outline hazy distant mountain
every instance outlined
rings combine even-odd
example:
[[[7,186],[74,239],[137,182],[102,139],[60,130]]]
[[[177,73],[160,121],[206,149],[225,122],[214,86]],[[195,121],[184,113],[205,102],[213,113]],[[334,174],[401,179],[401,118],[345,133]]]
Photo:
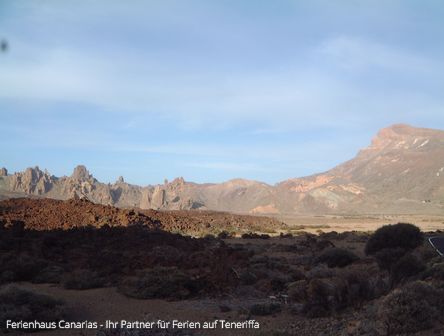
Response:
[[[256,181],[237,179],[218,184],[198,184],[187,182],[179,178],[161,185],[143,187],[128,184],[121,178],[113,184],[99,183],[84,166],[77,166],[70,177],[55,177],[35,166],[9,176],[5,168],[0,170],[0,198],[16,197],[25,195],[61,199],[67,199],[75,197],[86,197],[94,202],[125,207],[139,207],[143,209],[205,209],[264,214],[290,214],[305,213],[309,214],[332,213],[444,213],[444,131],[419,128],[401,124],[382,129],[372,141],[370,146],[360,151],[356,157],[326,172],[306,177],[289,179],[273,186]]]

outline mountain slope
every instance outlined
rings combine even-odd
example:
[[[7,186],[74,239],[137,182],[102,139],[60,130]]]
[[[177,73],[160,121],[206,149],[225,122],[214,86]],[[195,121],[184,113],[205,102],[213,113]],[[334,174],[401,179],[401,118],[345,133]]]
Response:
[[[143,187],[129,184],[121,178],[113,184],[100,183],[82,166],[76,167],[72,175],[58,178],[37,168],[29,168],[22,172],[9,175],[5,169],[0,170],[0,198],[12,197],[20,195],[66,199],[77,197],[85,197],[97,203],[115,205],[121,207],[138,207],[144,209],[206,209],[259,214],[281,214],[366,213],[442,213],[444,209],[444,131],[412,127],[407,125],[399,124],[380,130],[372,141],[370,146],[360,151],[356,157],[324,173],[301,178],[292,178],[272,186],[261,182],[237,179],[218,184],[198,184],[186,182],[181,177],[161,185]]]

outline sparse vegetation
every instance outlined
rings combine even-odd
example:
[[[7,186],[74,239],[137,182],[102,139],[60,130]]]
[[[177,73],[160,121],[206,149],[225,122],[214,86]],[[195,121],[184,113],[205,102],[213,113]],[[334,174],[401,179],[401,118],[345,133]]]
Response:
[[[282,308],[281,309],[281,305],[278,303],[257,303],[259,304],[254,304],[250,309],[250,313],[253,315],[262,316],[271,315],[280,312]]]
[[[63,276],[61,282],[65,289],[73,289],[82,290],[102,287],[104,284],[104,280],[100,278],[96,272],[88,270],[76,270]]]
[[[405,249],[397,247],[398,248],[385,248],[375,252],[374,256],[379,266],[382,270],[389,270],[392,268],[393,264],[397,262],[400,258],[405,255],[406,251]]]
[[[329,248],[322,253],[316,260],[316,263],[325,263],[329,268],[336,267],[344,267],[350,264],[359,259],[357,255],[350,251],[346,249],[340,248]]]
[[[428,281],[420,286],[431,288],[437,300],[424,299],[432,308],[431,315],[441,312],[439,301],[444,287],[444,269],[441,258],[436,257],[436,252],[418,239],[410,225],[381,230],[372,235],[354,232],[338,233],[287,235],[271,237],[254,230],[237,230],[244,233],[243,239],[231,238],[232,230],[223,228],[207,232],[212,234],[204,238],[185,237],[140,225],[131,225],[125,228],[105,225],[101,228],[86,227],[69,230],[41,231],[25,230],[18,236],[8,228],[1,229],[0,242],[0,282],[12,282],[22,279],[36,283],[59,283],[66,288],[83,289],[106,286],[117,287],[120,293],[131,298],[175,300],[193,299],[200,303],[214,302],[219,318],[238,316],[271,320],[282,310],[300,315],[295,318],[305,333],[310,334],[309,324],[316,326],[312,334],[319,334],[320,326],[331,325],[324,332],[334,334],[347,333],[358,334],[367,330],[367,324],[378,314],[392,334],[403,330],[401,325],[407,325],[406,330],[422,330],[430,325],[420,313],[415,313],[410,306],[417,303],[409,285],[418,279]],[[395,301],[407,307],[397,311],[400,317],[399,322],[383,317],[384,312],[395,310]],[[408,237],[407,242],[386,238],[400,231],[405,231],[400,236]],[[353,320],[367,321],[358,326],[348,326],[351,311],[356,315]],[[104,289],[78,295],[99,295],[111,289]],[[407,319],[412,314],[420,321],[404,323],[402,318]],[[371,253],[368,257],[363,256],[365,244]],[[15,305],[16,314],[23,313],[21,306]],[[195,237],[201,237],[203,231],[196,231]],[[288,314],[279,314],[279,318],[286,319]],[[25,282],[24,286],[40,287]],[[148,334],[158,335],[157,331],[152,330]],[[117,330],[108,335],[120,335]],[[205,223],[213,223],[208,216]],[[294,328],[289,328],[288,333],[294,333]],[[332,324],[334,318],[341,322]],[[137,216],[138,212],[133,212],[130,216]],[[188,307],[185,302],[178,305]],[[304,317],[317,319],[310,321]],[[420,307],[426,304],[420,301]],[[139,331],[133,330],[135,336]]]
[[[220,239],[227,239],[232,238],[236,235],[234,233],[226,231],[223,231],[221,232],[216,236]]]
[[[425,279],[432,278],[436,280],[444,281],[444,262],[440,261],[442,262],[435,263],[429,266],[422,275],[422,278]]]
[[[0,288],[0,328],[5,328],[6,320],[19,321],[32,321],[36,320],[42,322],[46,322],[57,321],[65,317],[65,310],[62,302],[54,299],[46,295],[39,294],[10,285]]]
[[[363,265],[354,265],[347,268],[339,269],[328,276],[321,278],[313,278],[308,282],[304,280],[298,281],[293,283],[288,286],[288,293],[291,300],[303,304],[301,312],[308,317],[320,317],[327,316],[351,306],[359,306],[386,293],[388,289],[388,285],[383,280],[375,270]],[[369,270],[373,271],[369,274]]]
[[[26,253],[22,253],[17,256],[10,253],[6,253],[1,256],[0,261],[0,271],[2,275],[0,278],[3,282],[16,281],[31,281],[40,273],[41,269],[45,268],[47,264],[46,261]]]
[[[416,275],[425,270],[426,266],[419,258],[414,255],[409,253],[405,255],[401,258],[392,266],[391,271],[391,277],[394,284],[400,283],[402,281],[408,278]]]
[[[38,273],[32,280],[33,283],[50,283],[54,284],[59,283],[61,282],[63,273],[64,273],[64,269],[58,266],[52,265],[54,266],[48,266],[40,270]]]
[[[125,279],[119,286],[119,291],[125,295],[131,297],[142,299],[160,298],[163,299],[184,299],[196,294],[199,290],[198,283],[190,278],[190,277],[175,267],[156,267],[158,268],[148,269],[139,273],[139,275]]]
[[[250,233],[246,233],[242,234],[241,238],[244,239],[268,239],[271,237],[267,234],[261,234],[249,232]]]
[[[388,334],[413,333],[428,329],[432,327],[441,313],[442,296],[442,292],[437,290],[429,284],[421,281],[410,283],[400,289],[396,289],[383,300],[379,312],[379,316],[386,326]]]

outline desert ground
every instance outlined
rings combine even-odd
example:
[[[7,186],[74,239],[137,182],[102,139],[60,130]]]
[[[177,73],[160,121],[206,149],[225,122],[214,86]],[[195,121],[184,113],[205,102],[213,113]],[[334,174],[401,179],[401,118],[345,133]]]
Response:
[[[95,204],[85,200],[14,199],[0,202],[0,321],[3,334],[22,335],[24,331],[13,331],[4,327],[6,320],[45,321],[97,321],[100,326],[106,320],[152,321],[173,320],[201,322],[219,320],[233,322],[258,321],[259,329],[131,329],[37,330],[36,335],[130,336],[163,335],[440,335],[444,325],[444,261],[428,243],[427,237],[441,235],[442,218],[433,216],[325,216],[276,219],[214,212],[184,211],[143,211],[139,209],[122,209]],[[409,221],[418,226],[395,223]],[[394,224],[374,231],[385,224]]]
[[[290,231],[295,231],[300,230],[305,232],[314,233],[329,232],[333,231],[340,232],[354,231],[367,232],[372,232],[380,227],[389,223],[413,223],[424,231],[444,230],[444,216],[434,215],[413,215],[409,214],[405,215],[396,214],[390,215],[384,214],[382,215],[339,215],[297,216],[291,215],[275,216],[276,219],[285,223],[289,226]]]

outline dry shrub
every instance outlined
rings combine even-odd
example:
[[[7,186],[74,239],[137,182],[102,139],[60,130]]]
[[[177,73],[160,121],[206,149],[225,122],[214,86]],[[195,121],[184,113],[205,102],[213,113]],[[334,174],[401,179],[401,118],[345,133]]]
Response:
[[[291,301],[298,302],[303,302],[305,301],[307,297],[307,292],[306,294],[308,283],[306,280],[299,280],[288,284],[288,286],[287,293]]]
[[[321,265],[317,265],[310,270],[307,274],[307,278],[311,279],[318,278],[330,278],[334,276],[335,274],[335,270],[331,269],[325,265],[323,264],[319,264]]]
[[[336,286],[333,279],[312,279],[309,284],[306,291],[307,301],[304,305],[302,312],[308,317],[321,317],[328,316],[332,309],[332,302],[334,298],[336,290]]]
[[[438,256],[438,255],[435,249],[429,244],[424,244],[420,246],[413,252],[419,257],[419,258],[425,262],[427,262],[431,261]]]
[[[224,230],[224,231],[221,232],[216,236],[220,239],[227,239],[234,238],[235,234],[233,232],[229,232]]]
[[[323,263],[327,264],[327,266],[331,268],[336,267],[344,267],[358,260],[360,258],[355,254],[347,249],[337,248],[328,248],[317,258],[315,262],[319,263]]]
[[[379,266],[382,270],[390,270],[395,263],[406,254],[406,250],[402,248],[396,247],[398,248],[385,248],[375,252],[374,256]]]
[[[200,284],[178,269],[174,267],[157,267],[155,268],[146,270],[141,272],[138,276],[129,278],[123,280],[118,289],[122,293],[127,296],[140,299],[150,299],[154,298],[165,299],[185,299],[197,294],[200,289]]]
[[[412,254],[406,254],[393,265],[390,273],[393,283],[396,284],[425,270],[426,266],[419,258]]]
[[[432,265],[428,267],[422,275],[422,279],[434,278],[432,279],[444,281],[444,262],[440,262],[438,263],[432,264]]]
[[[387,293],[389,289],[389,280],[382,278],[378,272],[376,265],[372,266],[370,265],[354,265],[351,267],[340,271],[338,275],[345,283],[345,287],[342,293],[341,293],[339,305],[340,307],[355,306],[359,306],[365,302],[381,296]]]
[[[261,234],[253,233],[249,232],[251,233],[246,233],[242,234],[241,238],[244,239],[270,239],[270,235],[266,234]]]
[[[323,239],[316,242],[316,249],[319,250],[323,250],[327,248],[334,249],[335,247],[335,245],[329,240]]]
[[[286,287],[287,283],[292,281],[291,274],[289,273],[284,273],[279,270],[268,267],[267,264],[261,263],[257,264],[254,264],[249,267],[242,270],[239,274],[240,283],[243,285],[253,285],[262,292],[270,293],[272,292],[274,293],[283,291]]]
[[[65,317],[64,307],[62,302],[46,295],[39,294],[13,286],[6,286],[0,289],[0,324],[1,328],[5,328],[6,322],[7,320],[18,321],[32,321],[36,320],[40,322],[45,322],[58,321]]]
[[[53,284],[60,283],[62,279],[62,275],[64,272],[63,268],[60,267],[55,265],[51,265],[53,266],[48,266],[42,269],[32,280],[33,283],[51,283]]]
[[[372,255],[381,250],[387,248],[401,248],[407,250],[412,250],[422,244],[423,240],[423,235],[418,227],[414,225],[405,223],[400,223],[392,225],[387,225],[377,229],[367,242],[365,249],[366,255]]]
[[[4,254],[0,260],[0,268],[2,273],[7,272],[8,276],[2,275],[1,279],[2,278],[10,278],[10,281],[30,281],[40,273],[41,269],[46,268],[47,262],[39,258],[33,257],[28,254],[20,254],[19,256],[15,256],[11,254]]]
[[[244,285],[254,285],[260,278],[252,268],[250,268],[242,271],[239,276],[241,284]],[[265,277],[266,275],[267,274],[262,275],[261,273],[261,277]]]
[[[281,311],[281,305],[278,303],[257,303],[259,304],[255,304],[250,307],[250,313],[253,315],[262,316],[271,315],[277,313]]]
[[[104,280],[98,276],[96,272],[88,270],[76,270],[63,276],[61,282],[64,288],[69,289],[85,290],[86,289],[99,288],[104,286]]]
[[[348,307],[359,306],[366,302],[386,293],[389,287],[388,282],[381,278],[377,271],[376,264],[373,268],[366,265],[354,265],[353,267],[337,270],[334,276],[327,278],[314,278],[308,284],[301,282],[297,282],[290,285],[288,293],[290,298],[299,302],[306,300],[302,312],[309,317],[318,317],[327,316],[332,313],[337,312]]]
[[[408,284],[400,289],[396,289],[384,298],[381,305],[378,313],[380,318],[384,323],[387,329],[388,334],[413,333],[428,329],[434,326],[435,321],[440,315],[440,306],[442,303],[442,293],[430,285],[422,281],[417,281]]]
[[[154,247],[150,253],[150,257],[153,258],[153,263],[157,265],[167,266],[171,266],[180,262],[183,254],[176,248],[172,246],[167,245],[163,245]]]
[[[306,277],[305,272],[298,268],[291,268],[288,272],[288,274],[290,277],[292,281],[296,281],[306,279]]]

